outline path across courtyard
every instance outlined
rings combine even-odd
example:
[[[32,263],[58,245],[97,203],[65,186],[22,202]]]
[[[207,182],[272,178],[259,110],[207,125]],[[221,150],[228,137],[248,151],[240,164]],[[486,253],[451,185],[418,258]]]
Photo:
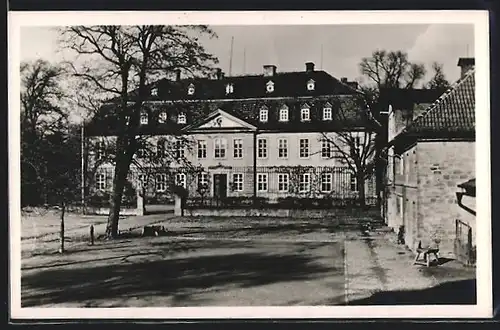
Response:
[[[460,266],[454,261],[444,260],[441,266],[428,268],[412,265],[413,254],[394,242],[394,237],[383,230],[374,230],[365,235],[357,228],[332,228],[326,219],[315,220],[244,218],[181,218],[170,215],[152,215],[143,217],[128,218],[121,223],[120,230],[131,229],[131,237],[110,241],[99,241],[93,246],[89,246],[87,241],[76,239],[67,243],[68,252],[64,255],[57,254],[57,241],[48,234],[35,240],[26,236],[23,240],[22,267],[22,306],[92,307],[167,307],[190,306],[283,306],[304,305],[474,303],[475,270]],[[134,238],[144,224],[162,224],[170,231],[167,236]],[[77,227],[68,232],[69,238],[82,234]]]

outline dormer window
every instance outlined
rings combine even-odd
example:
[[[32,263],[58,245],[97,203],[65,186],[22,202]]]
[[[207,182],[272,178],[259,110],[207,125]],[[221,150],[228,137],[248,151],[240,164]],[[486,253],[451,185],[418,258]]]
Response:
[[[307,90],[309,91],[313,91],[315,88],[315,81],[311,79],[307,82]]]
[[[192,84],[191,83],[188,87],[187,93],[189,94],[187,95],[194,95],[195,91],[195,86]]]
[[[157,89],[156,87],[151,90],[151,95],[154,96],[158,96],[158,87]]]
[[[274,91],[274,83],[272,81],[268,81],[266,84],[266,90],[269,94],[270,93]]]
[[[301,121],[310,121],[310,110],[309,106],[305,105],[305,106],[301,108]]]
[[[280,109],[279,114],[279,121],[283,122],[287,122],[289,119],[289,110],[287,106],[284,106]]]
[[[147,123],[148,125],[148,113],[146,112],[142,112],[140,116],[140,124],[146,125]]]
[[[230,83],[226,85],[226,94],[232,94],[234,91],[234,85]]]
[[[267,122],[268,120],[268,110],[267,108],[263,108],[260,110],[259,117],[260,122]]]
[[[186,115],[185,113],[179,113],[177,120],[177,123],[180,124],[186,124],[187,120]]]
[[[323,120],[327,121],[328,120],[332,120],[333,115],[332,114],[332,108],[330,104],[328,103],[324,105],[323,112]]]
[[[158,122],[161,123],[165,123],[167,120],[167,115],[166,111],[162,111],[161,113],[160,111]]]

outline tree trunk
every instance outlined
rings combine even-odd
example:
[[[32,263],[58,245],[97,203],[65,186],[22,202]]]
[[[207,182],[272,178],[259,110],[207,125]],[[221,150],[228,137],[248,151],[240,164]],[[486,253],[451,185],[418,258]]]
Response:
[[[129,169],[131,161],[131,157],[125,155],[118,158],[115,167],[115,171],[113,181],[113,189],[111,198],[110,203],[110,211],[108,217],[107,225],[105,234],[107,238],[116,238],[118,235],[118,225],[122,199],[124,187],[126,182]]]
[[[357,179],[358,191],[358,200],[360,207],[364,208],[366,206],[365,193],[365,179],[363,175],[358,175]]]
[[[65,251],[64,245],[65,235],[64,217],[65,215],[65,202],[63,201],[61,206],[60,225],[60,244],[59,253],[64,253]]]

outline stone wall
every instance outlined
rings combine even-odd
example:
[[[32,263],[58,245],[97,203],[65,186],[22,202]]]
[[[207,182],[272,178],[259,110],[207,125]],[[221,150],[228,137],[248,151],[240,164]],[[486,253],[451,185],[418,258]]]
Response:
[[[475,168],[475,142],[447,142],[442,141],[438,142],[418,142],[418,166],[419,174],[418,179],[419,201],[418,216],[421,221],[421,227],[419,227],[419,235],[424,243],[431,243],[433,236],[441,237],[440,247],[442,256],[453,255],[453,240],[455,236],[455,219],[459,218],[464,221],[468,222],[474,227],[475,222],[471,215],[466,215],[457,203],[456,192],[460,190],[457,185],[472,178],[476,177]],[[474,209],[474,205],[468,204]]]
[[[184,209],[184,216],[201,216],[224,217],[246,217],[277,217],[303,219],[312,218],[331,218],[336,224],[353,224],[358,223],[361,221],[378,221],[380,218],[379,209],[375,207],[366,210],[344,209],[312,210],[282,209],[225,209]],[[180,210],[176,210],[175,214],[179,215],[181,214]]]

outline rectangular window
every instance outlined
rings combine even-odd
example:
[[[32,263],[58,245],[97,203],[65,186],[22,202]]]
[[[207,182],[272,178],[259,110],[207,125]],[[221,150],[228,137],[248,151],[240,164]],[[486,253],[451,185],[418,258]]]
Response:
[[[148,124],[148,113],[146,112],[142,112],[140,116],[140,123],[145,125]]]
[[[166,174],[158,174],[156,177],[156,191],[159,192],[165,192],[167,187],[167,179]]]
[[[325,159],[327,159],[331,158],[332,154],[331,143],[329,140],[325,139],[324,138],[321,142],[321,157]]]
[[[358,192],[357,181],[356,175],[355,175],[351,173],[350,176],[350,190],[354,192]]]
[[[147,176],[144,174],[139,174],[138,177],[138,185],[141,187],[146,188],[147,186]]]
[[[278,191],[281,192],[288,192],[289,190],[289,174],[278,174]]]
[[[258,174],[257,177],[257,188],[259,192],[264,192],[268,190],[268,175],[266,174]]]
[[[175,179],[176,185],[181,187],[186,188],[186,174],[184,173],[177,173]]]
[[[174,148],[174,152],[176,159],[180,159],[184,158],[185,154],[185,149],[183,144],[182,141],[175,141]]]
[[[104,154],[104,143],[103,141],[99,141],[96,143],[95,150],[95,156],[96,160],[101,160],[103,158]]]
[[[207,142],[204,140],[198,140],[197,143],[197,155],[198,159],[205,159],[207,156]]]
[[[96,175],[96,188],[99,190],[105,190],[106,186],[106,177],[105,173],[100,173]]]
[[[234,174],[233,175],[233,183],[234,191],[243,191],[243,174],[241,173],[236,173]]]
[[[179,113],[177,122],[180,124],[186,124],[187,120],[186,114],[184,113]]]
[[[351,145],[351,155],[355,155],[355,154],[359,155],[360,153],[360,137],[355,137],[353,142],[354,146]]]
[[[261,122],[267,122],[268,120],[268,110],[264,109],[262,109],[259,114],[259,118]]]
[[[304,108],[302,109],[301,110],[301,121],[309,121],[310,119],[310,109],[308,108]]]
[[[321,175],[321,192],[331,192],[332,190],[332,174],[330,173],[324,173],[322,174]]]
[[[403,218],[404,213],[403,204],[404,204],[404,200],[402,196],[397,196],[397,203],[396,201],[397,212],[400,217]]]
[[[283,122],[287,122],[288,120],[288,109],[280,109],[279,116],[279,120]]]
[[[305,174],[301,174],[299,180],[299,192],[309,192],[310,190],[310,174],[308,173],[303,173]]]
[[[332,108],[328,107],[327,107],[323,109],[323,120],[332,120]]]
[[[165,140],[161,140],[157,141],[157,157],[161,158],[165,156]]]
[[[278,140],[278,156],[280,159],[284,159],[288,158],[288,140],[284,138]]]
[[[208,184],[208,173],[202,172],[203,173],[198,173],[198,185],[203,185]]]
[[[233,142],[233,156],[235,159],[239,159],[243,158],[243,140],[241,139],[234,139]]]
[[[398,155],[395,155],[393,158],[393,171],[394,179],[396,175],[399,174],[399,168],[401,159],[400,158]]]
[[[258,139],[258,158],[267,158],[267,139]]]
[[[226,157],[226,153],[227,145],[226,139],[222,138],[216,138],[214,141],[214,158],[219,159],[225,158]]]
[[[397,174],[404,175],[405,171],[405,162],[404,155],[402,155],[400,156],[399,169],[399,173]]]
[[[299,157],[302,158],[308,158],[309,156],[309,139],[300,139],[299,142]]]

